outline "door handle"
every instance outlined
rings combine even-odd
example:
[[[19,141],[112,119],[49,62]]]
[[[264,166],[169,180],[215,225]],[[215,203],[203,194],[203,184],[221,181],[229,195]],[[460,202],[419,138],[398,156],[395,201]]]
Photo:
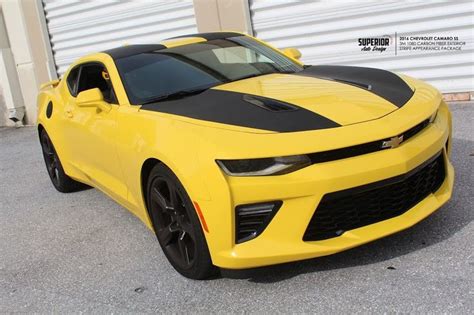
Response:
[[[66,115],[68,118],[72,118],[73,117],[73,113],[71,109],[66,109],[65,111]]]

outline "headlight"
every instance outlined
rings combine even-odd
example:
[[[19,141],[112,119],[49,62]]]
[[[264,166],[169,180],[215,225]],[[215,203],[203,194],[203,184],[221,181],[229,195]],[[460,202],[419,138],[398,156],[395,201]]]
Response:
[[[216,162],[227,175],[236,176],[255,176],[278,175],[286,174],[311,165],[311,159],[306,155],[295,155],[293,156],[289,156],[269,158],[246,159],[242,160],[217,160]]]

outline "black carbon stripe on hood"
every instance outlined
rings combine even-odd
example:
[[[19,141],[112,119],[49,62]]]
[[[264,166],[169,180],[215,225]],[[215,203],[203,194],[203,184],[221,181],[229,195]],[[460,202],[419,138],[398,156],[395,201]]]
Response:
[[[219,123],[264,130],[279,132],[296,132],[339,127],[340,125],[329,119],[303,108],[276,100],[235,92],[209,89],[202,93],[180,99],[161,101],[156,103],[143,105],[140,110],[155,111],[188,117],[196,119]],[[265,101],[265,99],[272,103],[268,108],[256,105],[260,101]],[[282,104],[283,109],[272,110],[275,101]],[[255,102],[249,101],[249,97],[258,100]],[[289,109],[284,109],[286,103]]]
[[[385,99],[398,107],[405,105],[415,92],[400,77],[393,73],[388,71],[378,69],[361,67],[340,66],[322,65],[320,66],[309,66],[302,71],[294,74],[332,80],[353,85],[367,90]]]

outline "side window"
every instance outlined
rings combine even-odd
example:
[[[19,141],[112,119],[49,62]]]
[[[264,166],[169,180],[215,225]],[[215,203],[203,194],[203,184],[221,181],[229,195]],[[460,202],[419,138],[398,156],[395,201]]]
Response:
[[[104,66],[97,64],[87,64],[82,66],[82,67],[78,84],[77,94],[83,91],[94,88],[99,88],[103,94],[105,101],[111,103],[118,103],[107,71]]]
[[[75,67],[75,68],[71,70],[67,78],[67,84],[70,94],[75,97],[77,96],[77,90],[78,78],[80,67]]]

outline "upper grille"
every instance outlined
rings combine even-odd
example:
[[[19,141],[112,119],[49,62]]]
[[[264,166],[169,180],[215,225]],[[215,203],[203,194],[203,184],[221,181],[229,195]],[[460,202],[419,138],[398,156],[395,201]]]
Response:
[[[312,164],[326,162],[370,153],[382,150],[388,149],[390,148],[383,148],[382,144],[387,141],[390,141],[390,138],[357,145],[333,150],[308,154],[311,160]],[[407,140],[415,135],[421,131],[429,125],[429,119],[427,119],[406,131],[398,136],[403,136],[403,142]]]
[[[303,236],[303,241],[311,241],[322,240],[339,236],[347,231],[395,217],[404,213],[435,191],[439,189],[445,178],[444,156],[440,152],[434,157],[408,173],[384,180],[361,186],[327,194],[321,200]]]

